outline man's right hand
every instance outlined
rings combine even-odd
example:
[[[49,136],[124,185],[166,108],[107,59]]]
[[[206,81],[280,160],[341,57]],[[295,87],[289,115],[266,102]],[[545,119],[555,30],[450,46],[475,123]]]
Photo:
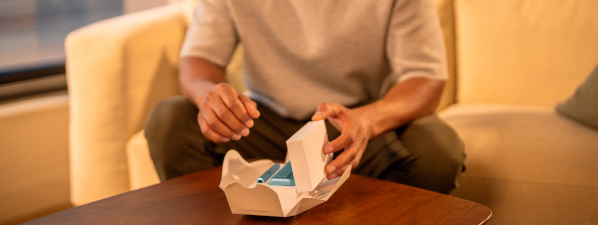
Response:
[[[254,124],[253,119],[258,118],[260,114],[257,109],[257,104],[244,95],[238,93],[230,84],[226,83],[225,67],[216,65],[209,61],[200,57],[194,57],[188,56],[180,58],[179,65],[180,72],[179,77],[179,82],[182,94],[184,95],[199,108],[199,113],[197,119],[202,132],[207,138],[214,142],[226,142],[231,139],[238,140],[243,136],[249,135],[249,130]]]
[[[199,109],[198,122],[202,132],[207,138],[214,142],[226,142],[231,139],[238,140],[243,136],[247,136],[250,128],[254,125],[253,119],[258,118],[260,114],[257,108],[257,104],[244,95],[240,94],[228,83],[219,83],[210,90],[199,97],[195,102]]]

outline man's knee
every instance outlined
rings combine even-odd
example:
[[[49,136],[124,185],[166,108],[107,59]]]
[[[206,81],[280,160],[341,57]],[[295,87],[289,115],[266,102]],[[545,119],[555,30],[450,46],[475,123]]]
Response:
[[[172,169],[170,164],[175,163],[180,156],[179,150],[182,151],[181,145],[184,145],[186,133],[194,130],[193,126],[197,126],[196,117],[198,111],[196,107],[189,102],[185,97],[179,96],[164,99],[157,104],[152,110],[146,121],[145,128],[145,135],[148,143],[150,154],[161,180],[165,180],[171,177],[168,171]]]
[[[171,130],[190,122],[187,114],[196,115],[198,111],[184,96],[175,96],[163,100],[156,104],[148,116],[145,126],[146,136],[150,136],[159,135],[167,135],[172,134]]]
[[[415,120],[410,124],[406,128],[400,136],[400,139],[404,141],[405,146],[409,149],[420,149],[423,151],[430,151],[433,155],[437,155],[450,164],[455,165],[462,165],[465,159],[464,144],[456,132],[446,123],[437,117],[435,113]]]
[[[463,143],[455,131],[447,124],[433,114],[416,120],[409,124],[400,136],[403,141],[406,148],[412,153],[414,158],[411,171],[416,176],[421,177],[421,185],[429,186],[424,188],[447,194],[456,187],[456,180],[464,169],[465,156]]]

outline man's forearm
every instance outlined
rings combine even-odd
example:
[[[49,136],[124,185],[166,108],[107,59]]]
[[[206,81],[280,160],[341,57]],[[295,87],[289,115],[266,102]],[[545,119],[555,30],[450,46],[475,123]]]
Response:
[[[197,104],[200,97],[210,90],[219,83],[226,82],[225,72],[225,68],[216,65],[204,59],[196,57],[183,57],[179,63],[179,83],[182,94],[188,98],[192,103]]]
[[[441,80],[434,80],[422,78],[413,78],[397,84],[393,86],[383,98],[373,103],[357,109],[365,116],[371,128],[370,139],[385,132],[400,127],[413,120],[429,114],[433,113],[440,101],[445,82]]]

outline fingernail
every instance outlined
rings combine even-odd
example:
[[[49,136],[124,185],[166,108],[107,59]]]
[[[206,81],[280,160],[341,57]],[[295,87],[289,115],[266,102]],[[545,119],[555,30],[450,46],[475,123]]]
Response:
[[[241,133],[242,136],[248,136],[250,132],[249,129],[246,128],[242,130]]]
[[[336,167],[334,166],[332,166],[328,168],[328,173],[330,174],[336,170]]]
[[[312,116],[312,120],[319,120],[321,117],[321,113],[318,112],[316,113]]]
[[[233,140],[240,140],[241,136],[242,135],[236,134],[235,133],[232,137]]]
[[[226,142],[230,141],[230,138],[222,138],[222,142]]]
[[[333,173],[328,175],[328,180],[334,179],[334,178],[338,176],[336,173]]]
[[[246,126],[250,128],[254,126],[254,124],[253,120],[249,120],[245,123],[246,125]]]
[[[327,147],[324,149],[324,153],[327,154],[332,153],[333,152],[333,148],[331,147]]]

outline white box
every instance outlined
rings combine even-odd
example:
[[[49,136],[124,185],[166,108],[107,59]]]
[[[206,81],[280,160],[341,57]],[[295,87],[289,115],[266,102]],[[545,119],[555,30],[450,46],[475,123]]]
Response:
[[[323,147],[329,143],[324,120],[318,121],[310,121],[286,141],[289,155],[295,179],[296,186],[298,192],[312,191],[326,176],[324,168],[331,161],[333,156],[332,153],[328,154],[323,154]]]
[[[275,163],[270,160],[259,160],[248,164],[236,150],[230,150],[225,156],[223,164],[222,178],[219,186],[224,191],[231,210],[233,214],[238,214],[283,217],[294,216],[320,204],[328,200],[335,192],[350,176],[351,166],[346,169],[342,176],[329,180],[325,179],[324,167],[332,159],[332,154],[323,154],[322,148],[328,141],[323,120],[308,123],[287,141],[292,168],[296,186],[272,186],[265,183],[259,183],[255,181]]]

